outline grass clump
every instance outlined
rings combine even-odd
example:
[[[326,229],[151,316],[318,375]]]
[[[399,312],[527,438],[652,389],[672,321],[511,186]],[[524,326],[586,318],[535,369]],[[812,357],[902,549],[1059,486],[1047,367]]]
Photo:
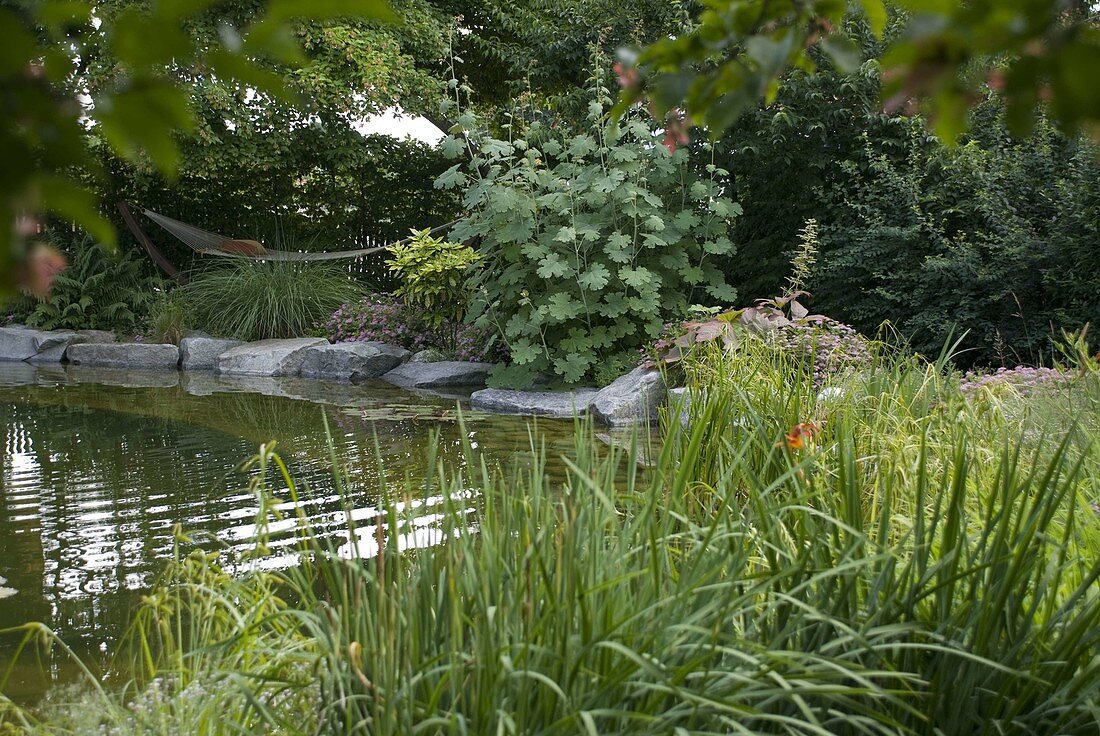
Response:
[[[194,275],[187,284],[176,290],[175,294],[185,306],[190,325],[216,335],[246,340],[294,337],[311,334],[316,324],[327,318],[342,304],[357,301],[364,293],[363,287],[337,265],[323,262],[261,261],[233,258],[229,264],[210,268]]]
[[[642,471],[627,452],[600,449],[587,428],[579,427],[567,482],[552,486],[539,463],[505,470],[487,465],[469,445],[461,467],[429,463],[424,478],[381,487],[375,513],[359,512],[345,539],[325,540],[302,528],[299,565],[271,573],[262,537],[255,558],[230,576],[210,557],[197,557],[156,593],[137,619],[138,690],[105,696],[103,730],[128,733],[137,712],[122,702],[152,703],[155,724],[174,722],[193,733],[568,734],[1093,734],[1100,723],[1100,518],[1091,506],[1100,491],[1095,422],[1068,423],[1046,436],[1031,429],[1069,408],[1055,395],[1030,414],[994,396],[980,407],[962,395],[959,378],[940,366],[884,356],[821,392],[813,386],[812,364],[749,343],[734,353],[710,352],[688,371],[697,380],[689,422],[670,421],[655,466]],[[274,480],[294,498],[294,482],[281,469]],[[1095,376],[1083,376],[1082,395],[1096,397]],[[148,701],[151,681],[168,695]],[[265,449],[262,468],[282,468]]]

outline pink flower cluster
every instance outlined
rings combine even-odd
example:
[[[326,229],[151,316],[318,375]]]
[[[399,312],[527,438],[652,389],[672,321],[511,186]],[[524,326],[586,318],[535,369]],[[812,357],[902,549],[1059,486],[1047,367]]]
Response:
[[[1026,395],[1040,388],[1054,386],[1068,380],[1069,376],[1052,368],[1040,368],[1019,366],[1009,369],[1002,367],[995,372],[986,374],[969,371],[964,374],[960,387],[964,394],[973,394],[985,388],[995,388],[1003,386],[1010,386],[1018,392]]]
[[[868,365],[873,361],[865,339],[853,328],[836,320],[828,320],[819,324],[795,322],[778,329],[778,345],[786,351],[812,361],[813,386],[820,389],[829,379],[847,374],[860,367]]]

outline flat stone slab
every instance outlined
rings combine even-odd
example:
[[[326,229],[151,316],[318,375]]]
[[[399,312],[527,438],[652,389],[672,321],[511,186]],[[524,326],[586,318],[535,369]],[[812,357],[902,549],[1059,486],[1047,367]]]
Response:
[[[679,387],[668,390],[668,401],[672,412],[678,413],[680,426],[687,428],[690,423],[692,398],[689,389],[685,387]]]
[[[113,343],[117,342],[117,338],[114,332],[103,330],[96,330],[89,329],[85,330],[75,330],[76,336],[73,343]]]
[[[579,389],[572,391],[524,391],[488,388],[473,393],[470,398],[472,409],[499,414],[512,414],[567,419],[587,414],[589,405],[598,392],[594,389]]]
[[[179,361],[179,348],[170,344],[131,343],[78,343],[69,346],[65,356],[71,364],[121,368],[164,369],[176,369]]]
[[[345,381],[356,383],[366,380],[379,377],[400,365],[410,356],[410,352],[403,348],[380,342],[366,341],[368,342],[346,342],[313,347],[305,349],[300,373],[301,377]]]
[[[489,373],[494,366],[490,363],[451,361],[442,361],[429,363],[406,363],[384,374],[381,379],[403,388],[423,389],[440,387],[484,385]]]
[[[35,363],[56,363],[61,361],[69,345],[78,337],[74,331],[46,331],[20,327],[0,327],[0,361],[25,361]]]
[[[215,368],[217,358],[222,354],[245,343],[240,340],[217,338],[197,334],[184,337],[180,342],[180,367],[186,370],[211,370]]]
[[[324,338],[293,338],[291,339],[275,339],[246,343],[230,349],[217,357],[215,367],[219,373],[242,375],[277,376],[293,376],[299,373],[303,362],[305,349],[328,344]]]
[[[652,422],[658,420],[658,409],[664,402],[667,396],[665,383],[659,371],[640,367],[620,377],[597,393],[590,405],[590,414],[598,421],[609,426],[620,426],[641,422]]]

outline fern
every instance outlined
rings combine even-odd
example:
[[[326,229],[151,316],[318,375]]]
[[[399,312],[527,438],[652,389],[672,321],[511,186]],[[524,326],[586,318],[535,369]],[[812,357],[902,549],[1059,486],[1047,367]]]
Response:
[[[56,279],[48,297],[37,303],[27,318],[28,325],[44,329],[96,329],[127,333],[134,332],[164,287],[163,279],[146,273],[142,263],[130,250],[114,254],[88,237],[83,237],[62,248],[69,258],[69,265]]]

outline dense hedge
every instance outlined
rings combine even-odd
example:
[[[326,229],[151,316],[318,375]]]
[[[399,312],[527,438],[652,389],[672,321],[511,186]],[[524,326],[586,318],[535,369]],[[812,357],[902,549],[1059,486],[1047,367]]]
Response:
[[[133,166],[108,155],[102,158],[106,179],[99,184],[106,204],[121,199],[229,236],[255,237],[278,247],[312,250],[341,250],[394,241],[408,234],[410,229],[429,227],[450,221],[457,215],[457,195],[433,189],[433,180],[450,165],[435,148],[419,142],[380,135],[363,136],[350,127],[335,130],[307,127],[265,135],[238,135],[231,131],[199,136],[184,143],[182,165],[177,181],[169,181],[149,170]],[[193,254],[150,222],[142,220],[143,228],[181,268],[193,264]],[[365,281],[375,286],[388,282],[383,254],[356,263]],[[132,239],[119,222],[120,232],[127,243]]]
[[[775,104],[747,116],[723,139],[721,165],[733,172],[733,187],[745,213],[733,226],[738,255],[728,263],[729,279],[746,298],[774,295],[788,274],[790,255],[804,221],[814,217],[821,225],[821,258],[809,288],[814,294],[813,307],[872,334],[887,320],[920,351],[935,354],[951,332],[968,331],[960,361],[969,364],[1011,364],[1049,360],[1052,338],[1100,317],[1095,295],[1100,289],[1100,152],[1085,140],[1068,138],[1040,119],[1033,137],[1018,141],[1007,134],[998,103],[992,97],[975,108],[970,136],[951,149],[927,134],[921,119],[885,115],[878,106],[878,75],[873,61],[846,79],[825,70],[815,77],[797,75],[784,86]]]

